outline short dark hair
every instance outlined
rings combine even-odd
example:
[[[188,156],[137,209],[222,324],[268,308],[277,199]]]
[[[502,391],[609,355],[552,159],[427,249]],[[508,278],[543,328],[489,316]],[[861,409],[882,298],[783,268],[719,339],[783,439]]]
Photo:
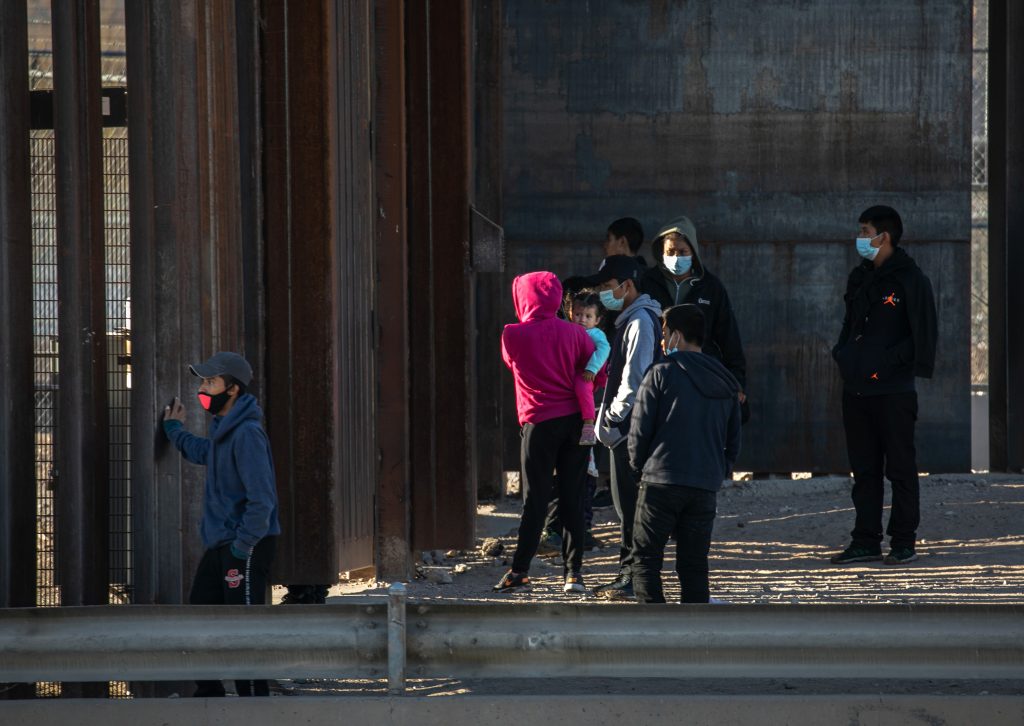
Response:
[[[876,205],[864,211],[857,220],[861,224],[871,224],[878,234],[888,232],[893,246],[897,246],[901,239],[903,232],[903,224],[900,216],[894,208],[882,205]]]
[[[617,219],[609,225],[608,230],[614,237],[625,237],[631,250],[634,254],[638,252],[643,243],[644,233],[643,227],[637,219],[628,217]]]
[[[572,296],[571,303],[571,307],[579,306],[582,307],[594,307],[597,311],[598,318],[603,316],[605,312],[604,306],[601,304],[599,295],[591,290],[583,290]]]
[[[239,389],[238,397],[240,397],[247,392],[247,386],[229,374],[222,374],[221,376],[225,383],[225,390],[229,389],[233,385],[237,385]]]
[[[663,323],[669,332],[679,332],[688,343],[703,346],[705,335],[705,317],[703,311],[695,304],[690,303],[673,306],[667,309],[663,314]]]

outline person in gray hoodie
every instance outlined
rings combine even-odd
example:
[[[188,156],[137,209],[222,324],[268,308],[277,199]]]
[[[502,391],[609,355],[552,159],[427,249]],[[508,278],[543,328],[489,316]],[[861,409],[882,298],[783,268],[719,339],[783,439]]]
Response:
[[[620,544],[619,573],[614,580],[595,588],[594,593],[608,598],[633,597],[632,574],[632,551],[633,523],[638,484],[629,465],[626,439],[629,433],[632,410],[637,392],[646,372],[660,354],[661,330],[660,305],[638,289],[642,269],[633,257],[617,255],[606,258],[601,270],[586,280],[587,284],[599,291],[601,302],[607,310],[621,311],[615,322],[615,332],[608,364],[608,380],[597,416],[597,437],[611,452],[611,487],[613,502],[620,521]]]
[[[681,581],[683,603],[709,603],[708,556],[716,510],[717,490],[739,454],[741,423],[738,380],[716,359],[704,353],[705,320],[701,309],[693,303],[668,308],[664,316],[665,360],[650,368],[636,397],[628,443],[630,465],[641,481],[633,529],[633,581],[637,601],[648,603],[664,603],[661,574],[665,548],[670,535],[677,541],[676,570]]]

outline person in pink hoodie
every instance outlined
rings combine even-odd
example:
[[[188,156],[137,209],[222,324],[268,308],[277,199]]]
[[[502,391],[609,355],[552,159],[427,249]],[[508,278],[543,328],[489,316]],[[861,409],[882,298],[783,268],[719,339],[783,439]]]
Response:
[[[552,272],[533,272],[515,278],[512,287],[513,299],[519,323],[507,325],[502,333],[502,357],[514,376],[518,416],[521,426],[521,461],[524,504],[516,551],[510,569],[493,589],[502,592],[528,586],[530,564],[538,548],[540,536],[553,488],[557,491],[559,514],[563,527],[562,555],[565,566],[564,591],[585,592],[581,575],[584,531],[583,504],[588,447],[579,445],[584,418],[594,418],[593,401],[585,412],[577,393],[577,379],[581,378],[595,346],[583,327],[556,317],[562,301],[562,285]]]

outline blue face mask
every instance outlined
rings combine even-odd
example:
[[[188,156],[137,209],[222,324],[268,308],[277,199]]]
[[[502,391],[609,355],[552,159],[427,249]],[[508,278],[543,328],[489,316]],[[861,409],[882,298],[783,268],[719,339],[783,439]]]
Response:
[[[684,275],[690,271],[692,266],[692,256],[666,256],[662,258],[665,267],[671,274],[679,276]]]
[[[664,352],[666,356],[670,356],[678,352],[679,349],[674,347],[670,347],[672,348],[666,348]]]
[[[856,247],[859,254],[864,258],[868,260],[874,260],[880,249],[871,245],[872,241],[880,236],[880,234],[870,238],[860,237],[856,239]]]
[[[621,311],[624,306],[624,299],[616,298],[614,297],[613,290],[602,290],[599,294],[601,304],[607,309],[611,311]],[[622,286],[621,284],[614,289],[617,289]]]

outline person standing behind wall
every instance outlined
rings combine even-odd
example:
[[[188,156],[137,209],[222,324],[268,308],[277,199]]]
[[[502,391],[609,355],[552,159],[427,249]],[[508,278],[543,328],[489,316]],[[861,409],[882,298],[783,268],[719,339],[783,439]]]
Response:
[[[659,303],[663,309],[686,303],[698,304],[705,317],[705,339],[703,351],[722,362],[742,386],[739,395],[744,423],[750,416],[745,390],[746,382],[746,362],[738,326],[727,291],[720,279],[708,270],[702,260],[696,229],[690,219],[682,215],[661,228],[653,239],[652,248],[654,263],[643,275],[640,285],[641,290]]]
[[[629,433],[632,410],[637,392],[648,369],[660,354],[661,328],[659,304],[638,289],[641,268],[634,258],[619,255],[607,258],[601,270],[585,282],[599,292],[601,303],[608,310],[621,311],[615,322],[615,332],[608,364],[608,379],[600,408],[597,415],[598,440],[611,450],[611,486],[613,501],[620,520],[619,572],[614,580],[595,588],[594,593],[607,598],[633,598],[632,553],[633,524],[639,483],[629,465],[626,439]]]
[[[891,539],[891,552],[884,558],[885,564],[898,565],[916,560],[916,532],[919,525],[919,484],[914,437],[918,408],[915,377],[932,377],[937,342],[937,321],[931,282],[899,244],[903,230],[902,218],[889,206],[873,206],[860,215],[856,247],[864,260],[849,275],[845,297],[845,315],[840,336],[832,352],[843,377],[843,420],[854,483],[852,494],[856,515],[850,546],[830,559],[834,565],[881,560],[884,473],[892,485],[892,506],[887,532]]]
[[[190,366],[191,373],[202,379],[198,393],[201,405],[213,417],[208,438],[193,435],[184,429],[185,407],[177,397],[165,408],[163,426],[166,436],[189,462],[207,467],[202,519],[200,530],[205,551],[196,572],[189,598],[189,604],[264,604],[271,566],[280,529],[274,471],[269,440],[262,426],[262,411],[253,395],[245,392],[252,379],[252,370],[246,359],[235,353],[221,351],[204,363]],[[236,680],[238,696],[269,696],[269,686],[266,680]],[[195,697],[223,697],[226,693],[221,681],[198,681]]]

